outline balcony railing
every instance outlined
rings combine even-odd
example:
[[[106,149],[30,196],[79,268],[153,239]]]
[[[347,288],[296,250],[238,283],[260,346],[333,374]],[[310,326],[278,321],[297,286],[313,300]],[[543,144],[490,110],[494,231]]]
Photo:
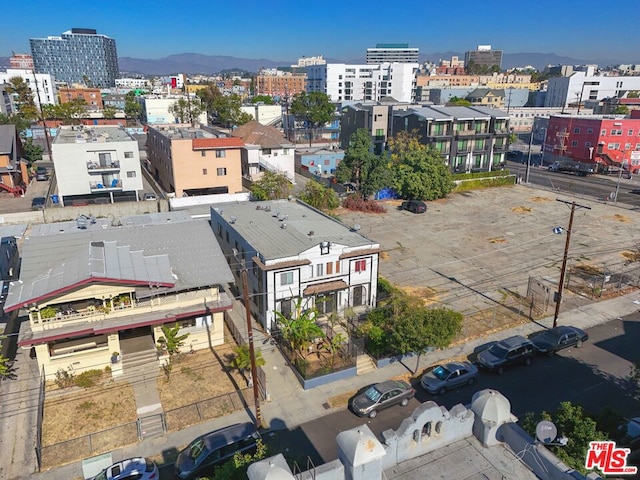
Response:
[[[169,312],[179,309],[183,310],[206,304],[211,309],[227,307],[231,305],[231,301],[225,292],[220,292],[215,296],[203,291],[196,291],[168,295],[133,301],[133,303],[123,304],[107,308],[95,306],[85,308],[81,310],[68,309],[58,312],[55,317],[47,318],[39,318],[38,312],[30,312],[31,327],[33,331],[39,331],[71,326],[77,324],[115,319],[130,316],[137,316],[145,315],[163,317]]]
[[[105,183],[96,181],[89,182],[90,189],[93,193],[93,191],[103,191],[108,190],[106,191],[121,190],[122,188],[122,181],[119,179],[112,179],[109,183]]]
[[[87,162],[87,168],[90,173],[99,173],[107,171],[120,171],[120,161],[112,161],[104,164],[101,164],[97,162]]]
[[[476,134],[476,131],[473,129],[466,129],[464,130],[455,130],[456,136],[472,136]]]

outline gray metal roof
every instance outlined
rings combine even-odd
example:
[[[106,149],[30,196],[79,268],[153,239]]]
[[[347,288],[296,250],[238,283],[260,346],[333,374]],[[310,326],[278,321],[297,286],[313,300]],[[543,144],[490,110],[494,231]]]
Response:
[[[266,260],[271,260],[295,256],[325,241],[350,247],[370,246],[377,249],[378,244],[336,220],[296,200],[275,200],[273,201],[232,203],[220,204],[211,210],[211,218],[214,223],[217,213],[243,238]]]
[[[414,112],[419,115],[426,119],[439,120],[453,120],[452,115],[430,107],[421,107],[419,108],[413,108],[408,111],[409,113]]]
[[[21,238],[24,234],[27,228],[27,224],[19,224],[15,225],[6,225],[0,226],[0,238],[12,237],[17,238]]]
[[[491,115],[484,112],[476,111],[468,107],[464,107],[458,106],[447,107],[433,106],[432,109],[438,111],[456,119],[457,120],[471,120],[484,117],[490,117]]]
[[[0,125],[0,153],[9,154],[11,155],[11,160],[16,160],[16,127],[12,124],[7,125]]]
[[[5,307],[6,310],[78,285],[101,279],[118,283],[147,284],[149,288],[141,288],[138,296],[145,296],[146,290],[153,293],[204,287],[233,281],[233,277],[223,254],[207,221],[191,220],[172,223],[150,223],[80,230],[63,230],[62,235],[57,233],[32,235],[25,239],[23,250],[20,280],[11,284]],[[175,283],[175,288],[163,287],[151,289],[153,285]]]
[[[509,114],[502,110],[483,106],[472,106],[468,108],[492,117],[503,119],[511,118]]]

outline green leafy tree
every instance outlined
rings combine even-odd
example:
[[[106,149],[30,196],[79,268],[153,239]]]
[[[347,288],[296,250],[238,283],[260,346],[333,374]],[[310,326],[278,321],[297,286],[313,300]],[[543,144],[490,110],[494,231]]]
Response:
[[[167,352],[171,356],[178,354],[186,339],[189,335],[189,333],[181,334],[179,333],[180,327],[176,322],[175,326],[171,327],[167,325],[162,325],[162,329],[163,335],[157,341],[161,349]]]
[[[289,179],[284,173],[276,173],[269,171],[265,171],[260,179],[252,184],[251,189],[251,193],[254,199],[259,200],[272,200],[286,198],[290,194],[292,187],[291,181]]]
[[[176,117],[180,123],[190,123],[192,124],[197,122],[201,114],[205,112],[205,107],[198,96],[193,98],[189,97],[185,98],[180,98],[169,106],[168,111]]]
[[[535,430],[537,423],[541,420],[551,420],[558,429],[558,435],[567,438],[569,442],[564,446],[553,446],[549,447],[557,457],[569,466],[583,474],[588,473],[584,465],[590,442],[608,440],[607,435],[597,429],[596,421],[584,411],[580,405],[575,405],[570,402],[561,402],[556,411],[552,414],[545,411],[538,415],[529,413],[524,416],[521,425],[531,436],[535,437]]]
[[[277,311],[274,312],[279,329],[280,328],[283,338],[288,344],[291,349],[305,356],[308,348],[316,338],[325,338],[325,334],[315,321],[318,315],[316,308],[308,309],[302,309],[302,298],[298,298],[292,315],[288,317]]]
[[[42,159],[43,149],[42,147],[34,143],[32,138],[30,137],[23,141],[23,157],[28,161],[30,166],[34,162]]]
[[[431,147],[427,147],[419,142],[416,133],[401,132],[389,141],[389,155],[392,173],[391,180],[391,185],[403,198],[427,200],[432,200],[446,197],[452,190],[454,186],[449,167],[438,151]]]
[[[329,187],[327,187],[311,179],[305,186],[299,197],[301,200],[313,207],[323,211],[333,210],[340,205],[340,201],[335,191]]]
[[[114,119],[117,112],[117,110],[115,107],[111,106],[105,106],[103,109],[103,115],[105,119]]]
[[[382,188],[389,185],[390,177],[390,172],[388,168],[388,159],[384,157],[375,155],[372,151],[372,146],[371,135],[367,129],[359,129],[349,138],[349,145],[345,151],[345,156],[336,169],[336,178],[340,183],[351,182],[355,183],[358,188],[358,194],[366,199]]]
[[[5,125],[11,124],[15,126],[17,131],[22,135],[22,132],[30,127],[32,122],[29,120],[24,118],[21,114],[17,114],[7,115],[0,113],[0,124]]]
[[[260,102],[266,105],[272,105],[275,103],[272,97],[267,95],[257,95],[252,98],[251,101],[253,104]]]
[[[225,96],[215,84],[209,83],[205,88],[201,89],[196,93],[203,103],[208,114],[218,123],[228,127],[242,125],[254,119],[253,116],[241,110],[242,100],[237,94]]]
[[[625,105],[617,105],[614,110],[613,113],[613,114],[624,115],[628,115],[629,113],[629,108]]]
[[[64,125],[68,125],[78,123],[80,118],[84,116],[86,112],[86,103],[84,99],[74,99],[72,101],[54,105],[52,110],[55,114],[55,118],[62,120]]]
[[[237,452],[231,460],[219,466],[215,467],[213,475],[210,479],[214,480],[243,480],[247,478],[246,472],[249,465],[266,457],[268,450],[268,448],[261,439],[256,441],[256,450],[254,454],[248,453]]]
[[[32,90],[22,77],[13,77],[8,80],[6,88],[6,92],[14,96],[14,102],[21,116],[26,120],[32,121],[38,118],[38,110],[35,104]]]
[[[11,378],[14,376],[12,365],[10,359],[0,355],[0,380]]]
[[[139,118],[142,108],[140,104],[136,99],[136,95],[134,91],[129,91],[125,96],[125,105],[124,109],[125,117],[130,120],[137,119]]]
[[[252,383],[251,374],[251,364],[250,349],[248,345],[239,345],[233,349],[233,353],[229,361],[229,366],[234,369],[238,370],[243,376],[248,383]],[[255,357],[255,363],[257,367],[264,366],[266,363],[259,349],[254,349]]]
[[[640,96],[640,92],[638,91],[629,91],[627,95],[627,98],[639,98]]]
[[[321,92],[307,92],[303,91],[293,97],[290,109],[291,113],[301,120],[305,121],[310,130],[309,141],[310,147],[314,136],[314,130],[323,125],[331,121],[335,115],[335,106],[332,104],[328,95]]]
[[[473,103],[468,100],[463,98],[460,98],[455,96],[450,98],[446,105],[449,106],[471,106],[472,104]]]

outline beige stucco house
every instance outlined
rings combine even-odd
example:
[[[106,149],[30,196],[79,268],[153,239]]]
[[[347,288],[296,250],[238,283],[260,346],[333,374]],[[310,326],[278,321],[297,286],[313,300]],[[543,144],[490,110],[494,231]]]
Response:
[[[150,126],[147,133],[147,145],[149,169],[154,177],[167,192],[174,193],[177,197],[227,193],[232,194],[242,192],[242,151],[245,143],[240,139],[233,137],[218,136],[204,129],[181,124]]]
[[[180,333],[189,333],[183,348],[187,351],[207,348],[224,343],[223,311],[231,309],[231,300],[219,286],[232,281],[233,277],[208,222],[193,219],[181,212],[164,213],[125,218],[118,221],[81,218],[77,222],[36,225],[24,241],[20,279],[11,283],[5,306],[7,312],[19,309],[26,318],[21,326],[18,345],[24,348],[33,348],[39,365],[49,379],[59,370],[70,370],[74,373],[111,366],[114,376],[126,370],[126,358],[142,352],[155,352],[164,325],[180,327]]]

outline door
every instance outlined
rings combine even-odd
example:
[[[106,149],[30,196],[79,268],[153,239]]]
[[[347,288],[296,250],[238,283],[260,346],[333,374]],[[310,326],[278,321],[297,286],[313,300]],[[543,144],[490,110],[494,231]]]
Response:
[[[352,303],[354,307],[363,305],[364,290],[364,286],[355,286],[353,290],[353,301]]]

